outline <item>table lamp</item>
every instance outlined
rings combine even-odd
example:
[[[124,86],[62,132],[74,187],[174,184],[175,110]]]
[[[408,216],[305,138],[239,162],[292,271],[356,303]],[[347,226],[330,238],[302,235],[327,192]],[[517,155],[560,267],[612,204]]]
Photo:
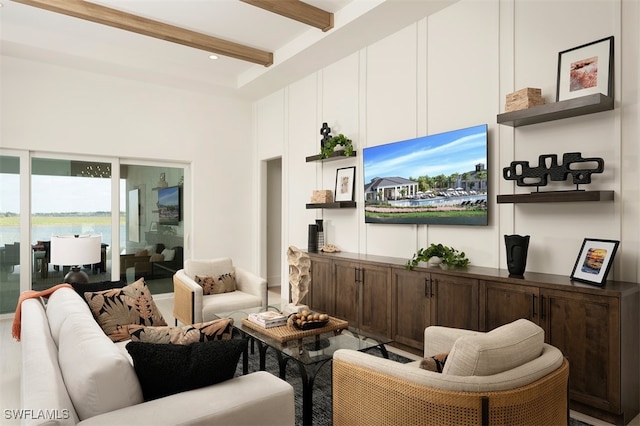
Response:
[[[64,278],[64,283],[89,283],[89,278],[85,271],[81,271],[81,266],[88,264],[92,265],[101,262],[101,236],[97,235],[70,235],[66,236],[56,236],[52,237],[51,242],[50,263],[54,265],[72,266],[71,270]]]

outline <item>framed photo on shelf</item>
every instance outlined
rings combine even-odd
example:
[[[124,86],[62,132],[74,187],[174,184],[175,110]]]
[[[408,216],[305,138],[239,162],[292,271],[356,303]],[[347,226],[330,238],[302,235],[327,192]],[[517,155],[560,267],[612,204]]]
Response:
[[[559,53],[557,82],[556,101],[562,101],[597,93],[601,93],[607,96],[613,96],[614,56],[614,36],[606,38],[566,50]]]
[[[152,221],[150,225],[149,232],[157,232],[158,230],[158,222],[156,221]]]
[[[344,201],[353,201],[354,196],[355,180],[355,167],[338,168],[336,172],[335,202]]]
[[[603,286],[605,282],[610,269],[620,241],[585,238],[584,240],[570,278],[574,280],[596,285]]]

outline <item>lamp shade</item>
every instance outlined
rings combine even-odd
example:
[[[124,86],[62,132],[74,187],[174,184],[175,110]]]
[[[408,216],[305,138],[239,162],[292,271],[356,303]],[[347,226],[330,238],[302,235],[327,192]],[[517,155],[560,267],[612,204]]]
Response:
[[[54,236],[51,240],[50,263],[54,265],[71,266],[78,265],[93,264],[101,262],[101,236],[97,235],[69,235],[67,236]]]

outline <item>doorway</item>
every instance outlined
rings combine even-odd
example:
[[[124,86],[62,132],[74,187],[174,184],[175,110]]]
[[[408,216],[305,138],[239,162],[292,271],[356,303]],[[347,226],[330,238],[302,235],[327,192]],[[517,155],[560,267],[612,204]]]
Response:
[[[276,158],[266,162],[267,170],[266,218],[267,258],[267,279],[269,290],[280,293],[281,286],[283,282],[282,275],[282,258],[283,254],[282,239],[282,158]]]

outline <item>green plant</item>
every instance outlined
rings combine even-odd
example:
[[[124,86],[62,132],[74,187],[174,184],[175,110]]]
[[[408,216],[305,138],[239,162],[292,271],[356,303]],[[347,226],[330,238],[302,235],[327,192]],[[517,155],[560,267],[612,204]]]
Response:
[[[432,243],[428,248],[421,248],[414,254],[412,258],[408,260],[405,266],[406,269],[410,270],[417,266],[422,261],[429,261],[430,258],[437,257],[442,260],[442,264],[457,267],[464,267],[468,265],[469,261],[464,252],[461,252],[456,249],[440,244],[436,244]]]
[[[346,137],[342,133],[336,136],[332,136],[321,148],[321,158],[329,158],[333,154],[335,147],[339,145],[344,147],[345,156],[351,156],[354,151],[352,141]]]

